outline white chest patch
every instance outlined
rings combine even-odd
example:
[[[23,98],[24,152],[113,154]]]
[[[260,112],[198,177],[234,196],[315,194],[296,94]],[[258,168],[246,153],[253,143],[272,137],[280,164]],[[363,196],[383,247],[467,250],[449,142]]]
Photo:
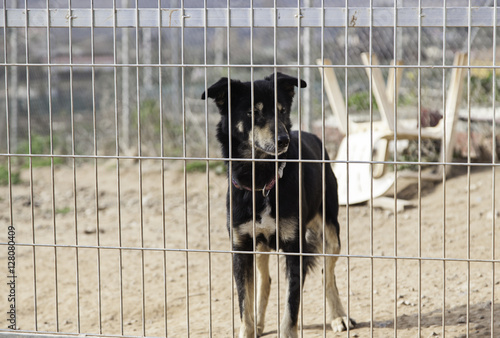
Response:
[[[275,218],[271,216],[271,206],[267,205],[260,215],[260,221],[256,220],[254,229],[254,223],[251,221],[240,225],[238,231],[239,235],[249,235],[252,237],[262,235],[269,241],[270,236],[276,233],[276,229],[279,228],[280,238],[283,241],[290,241],[296,237],[298,224],[297,220],[292,218],[288,219],[281,219],[278,225]]]

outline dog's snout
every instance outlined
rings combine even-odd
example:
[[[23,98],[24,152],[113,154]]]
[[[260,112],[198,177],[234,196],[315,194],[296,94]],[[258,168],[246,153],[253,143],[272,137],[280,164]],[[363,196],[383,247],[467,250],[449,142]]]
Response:
[[[278,148],[281,149],[288,147],[290,140],[288,135],[284,134],[280,135],[279,134],[277,141]]]

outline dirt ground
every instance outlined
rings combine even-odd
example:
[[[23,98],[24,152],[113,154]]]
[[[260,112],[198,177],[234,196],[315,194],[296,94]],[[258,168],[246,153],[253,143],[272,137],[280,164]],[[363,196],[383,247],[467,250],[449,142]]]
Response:
[[[224,175],[197,173],[184,174],[178,163],[166,161],[162,184],[161,161],[145,160],[140,163],[128,160],[99,160],[96,165],[77,161],[74,170],[71,164],[56,166],[52,183],[51,167],[38,168],[21,172],[23,183],[12,187],[12,212],[16,235],[16,275],[17,324],[21,330],[112,335],[187,337],[188,333],[194,337],[228,337],[239,329],[237,301],[231,274],[231,255],[222,251],[230,249],[225,224],[225,192],[228,184]],[[345,306],[358,325],[348,333],[353,337],[442,337],[490,337],[500,337],[500,265],[492,262],[500,251],[500,230],[493,229],[500,219],[500,172],[496,172],[495,188],[492,167],[472,168],[470,178],[465,167],[455,170],[444,186],[440,183],[422,188],[420,201],[414,185],[406,194],[415,206],[398,213],[365,205],[342,207],[340,213],[342,252],[350,257],[340,257],[336,270],[338,287]],[[301,325],[303,337],[347,337],[346,333],[333,334],[328,325],[324,334],[325,312],[321,271],[320,267],[305,281]],[[283,307],[285,294],[284,274],[277,255],[271,257],[272,288],[265,332],[266,337],[275,337]],[[3,185],[0,189],[0,220],[4,229],[10,224],[9,189]],[[7,309],[7,281],[5,276],[5,282],[0,282],[0,309]],[[7,250],[5,246],[0,252],[1,275],[7,275]],[[6,243],[5,230],[0,235],[0,241]],[[4,318],[0,327],[6,330],[8,323]],[[35,242],[37,246],[24,245]]]

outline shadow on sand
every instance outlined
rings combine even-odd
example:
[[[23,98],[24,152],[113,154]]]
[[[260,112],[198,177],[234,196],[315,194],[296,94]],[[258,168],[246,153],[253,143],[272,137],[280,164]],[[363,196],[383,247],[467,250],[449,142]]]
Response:
[[[417,313],[410,315],[405,314],[397,316],[397,330],[403,330],[433,327],[437,334],[441,334],[443,323],[443,316],[442,309],[437,309],[430,312],[421,311],[420,322]],[[469,334],[478,337],[491,337],[491,301],[474,304],[469,305]],[[467,323],[467,309],[466,305],[460,305],[446,310],[444,317],[445,327],[456,326],[462,326],[465,330]],[[394,318],[386,318],[388,319],[375,320],[373,324],[373,331],[380,329],[394,329]],[[495,336],[500,334],[500,304],[496,303],[494,305],[494,319],[494,328]],[[306,324],[304,327],[304,333],[307,337],[307,331],[316,331],[325,329],[323,324]],[[351,330],[354,334],[358,329],[371,329],[370,321],[360,322],[358,321],[355,328]],[[276,330],[265,332],[263,336],[277,334]],[[326,325],[326,330],[330,331],[330,325]]]

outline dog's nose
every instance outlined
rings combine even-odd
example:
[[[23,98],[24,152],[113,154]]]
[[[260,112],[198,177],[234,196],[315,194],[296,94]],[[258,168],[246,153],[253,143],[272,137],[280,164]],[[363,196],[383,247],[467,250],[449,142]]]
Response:
[[[288,135],[279,135],[277,140],[278,144],[277,144],[279,149],[282,149],[288,147],[289,143],[290,140]]]

